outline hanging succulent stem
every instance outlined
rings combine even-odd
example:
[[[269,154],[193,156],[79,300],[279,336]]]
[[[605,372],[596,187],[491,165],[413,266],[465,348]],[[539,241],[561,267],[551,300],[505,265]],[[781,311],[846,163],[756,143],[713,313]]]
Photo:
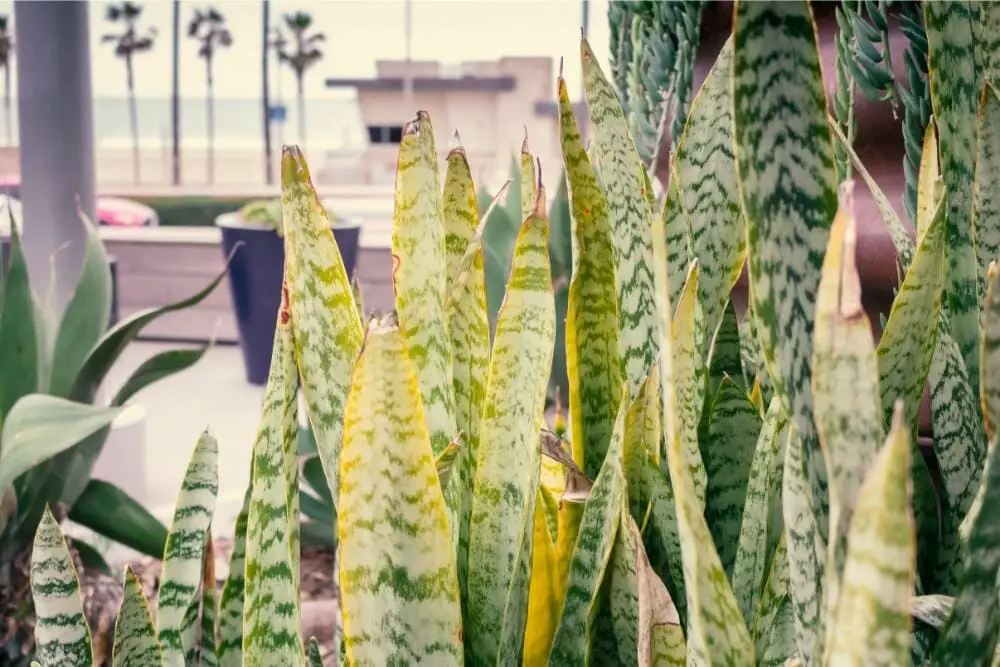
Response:
[[[854,109],[856,86],[850,75],[848,65],[856,40],[852,24],[841,7],[837,7],[835,12],[839,30],[836,39],[836,58],[835,62],[836,88],[833,106],[834,116],[842,131],[852,145],[856,137],[857,126]],[[836,142],[835,149],[838,176],[838,180],[842,182],[850,178],[852,171],[851,159],[842,145]],[[842,4],[856,11],[860,0],[851,0]]]
[[[632,62],[632,42],[631,35],[633,13],[630,8],[630,3],[624,2],[610,2],[608,11],[610,38],[610,56],[613,79],[619,95],[619,99],[624,112],[628,115],[629,109],[629,98],[627,85],[629,68]]]

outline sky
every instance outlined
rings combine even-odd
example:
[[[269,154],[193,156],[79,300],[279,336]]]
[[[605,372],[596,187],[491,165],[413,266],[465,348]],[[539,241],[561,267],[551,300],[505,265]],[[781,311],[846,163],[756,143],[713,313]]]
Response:
[[[412,0],[412,58],[455,63],[467,60],[494,60],[504,56],[551,56],[557,69],[560,56],[565,57],[564,74],[571,90],[580,84],[579,41],[582,11],[580,0]],[[306,75],[306,94],[310,97],[344,97],[353,93],[326,89],[323,82],[329,77],[373,77],[376,59],[396,59],[405,57],[405,3],[401,0],[271,0],[272,23],[284,13],[300,10],[312,13],[316,29],[326,34],[325,58]],[[261,2],[254,0],[225,0],[213,3],[181,1],[181,95],[187,97],[202,96],[205,90],[204,62],[198,58],[196,41],[186,36],[186,24],[196,8],[215,7],[226,17],[234,42],[231,48],[220,52],[216,58],[215,88],[217,97],[259,97],[261,88]],[[171,90],[172,3],[167,0],[152,0],[144,4],[143,23],[156,28],[159,35],[152,51],[136,57],[136,86],[139,97],[169,97]],[[114,56],[112,45],[101,43],[101,35],[118,28],[104,20],[108,2],[92,0],[90,18],[94,96],[111,97],[125,95],[125,71],[121,60]],[[606,66],[608,50],[607,0],[591,0],[589,37],[596,54]],[[285,99],[294,95],[294,82],[289,69],[280,76]],[[11,12],[11,1],[0,2],[0,12]]]

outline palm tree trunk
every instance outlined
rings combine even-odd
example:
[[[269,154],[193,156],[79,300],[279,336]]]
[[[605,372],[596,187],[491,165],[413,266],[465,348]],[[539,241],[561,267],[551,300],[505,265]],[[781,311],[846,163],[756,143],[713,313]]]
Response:
[[[269,0],[262,0],[262,9],[263,38],[262,49],[262,91],[263,129],[265,164],[265,179],[267,185],[271,185],[273,181],[273,162],[270,121],[269,69],[269,54],[270,4]]]
[[[141,179],[140,164],[139,141],[137,113],[137,103],[135,95],[132,59],[130,56],[125,58],[127,77],[127,86],[129,101],[130,129],[132,137],[133,159],[133,173],[134,181],[137,185]]]
[[[180,0],[173,0],[173,33],[172,56],[172,91],[171,95],[172,121],[172,185],[179,185],[181,180],[180,147],[180,97],[179,86],[180,20]]]
[[[4,64],[4,98],[6,143],[9,147],[13,145],[12,128],[11,100],[10,91],[10,62]]]
[[[306,128],[305,117],[304,94],[304,78],[303,73],[297,73],[297,100],[299,120],[299,131],[300,149],[304,154],[306,151]]]
[[[213,92],[212,61],[210,54],[206,59],[207,88],[206,103],[207,132],[208,144],[207,166],[208,176],[208,184],[213,186],[214,182],[215,167],[214,160],[215,156],[214,135],[214,115]]]

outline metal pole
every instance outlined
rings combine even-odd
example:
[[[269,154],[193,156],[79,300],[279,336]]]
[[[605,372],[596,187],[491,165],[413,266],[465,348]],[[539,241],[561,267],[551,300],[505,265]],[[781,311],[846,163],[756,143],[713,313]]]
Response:
[[[263,0],[262,5],[263,42],[262,51],[262,69],[263,85],[262,90],[264,146],[265,160],[265,180],[267,185],[271,185],[273,181],[273,158],[271,136],[270,109],[269,80],[270,69],[269,64],[270,26],[270,0]]]
[[[16,35],[19,52],[16,57],[21,175],[21,193],[24,221],[24,246],[34,290],[39,295],[49,294],[50,285],[50,262],[54,256],[58,283],[51,306],[57,314],[61,313],[73,289],[81,266],[84,249],[84,230],[78,218],[77,200],[85,214],[95,221],[95,177],[89,22],[90,3],[43,0],[15,0],[14,5]]]
[[[180,36],[181,27],[180,20],[180,0],[174,0],[173,6],[172,83],[172,181],[173,185],[179,185],[181,181],[180,131],[180,74],[179,70]]]
[[[413,96],[412,57],[412,0],[405,0],[404,26],[405,34],[405,75],[403,79],[403,90],[404,112],[407,118],[415,115],[416,111],[413,107]]]

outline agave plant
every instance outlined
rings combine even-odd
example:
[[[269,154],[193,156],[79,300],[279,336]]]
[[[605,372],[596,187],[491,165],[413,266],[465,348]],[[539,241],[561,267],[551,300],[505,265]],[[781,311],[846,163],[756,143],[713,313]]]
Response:
[[[432,122],[424,111],[404,128],[399,155],[393,237],[395,312],[363,320],[300,152],[286,148],[282,168],[286,272],[270,376],[253,457],[254,467],[221,606],[200,575],[214,492],[214,448],[205,438],[196,451],[165,554],[172,575],[154,626],[136,589],[120,615],[116,664],[226,664],[321,664],[317,648],[301,637],[297,588],[300,533],[297,388],[301,383],[319,463],[336,507],[341,664],[600,665],[995,665],[1000,628],[995,529],[1000,493],[1000,448],[988,446],[1000,415],[1000,268],[992,263],[982,282],[948,300],[955,238],[987,239],[971,253],[992,252],[993,131],[1000,120],[1000,99],[969,63],[988,62],[987,39],[965,40],[961,29],[990,37],[989,12],[959,1],[925,5],[932,95],[940,128],[975,127],[974,186],[965,201],[948,170],[968,167],[956,154],[970,147],[939,132],[944,189],[935,189],[933,168],[922,169],[915,243],[828,114],[809,4],[737,1],[733,33],[693,102],[676,148],[664,207],[659,211],[616,93],[584,40],[581,53],[598,173],[581,141],[564,81],[558,82],[562,148],[568,183],[574,249],[566,322],[569,410],[568,439],[542,428],[556,327],[545,187],[529,169],[520,183],[524,208],[494,337],[490,337],[484,251],[489,215],[480,223],[469,170],[449,171],[442,189]],[[851,183],[837,181],[836,140],[883,208],[905,275],[877,347],[861,304]],[[89,664],[86,626],[80,622],[72,570],[52,519],[39,526],[33,582],[44,620],[37,629],[42,665]],[[911,435],[926,383],[933,393],[937,487]],[[956,301],[979,319],[972,371],[956,319]],[[749,263],[751,302],[741,321],[728,297],[745,261]],[[979,109],[958,105],[962,91],[985,86]]]

